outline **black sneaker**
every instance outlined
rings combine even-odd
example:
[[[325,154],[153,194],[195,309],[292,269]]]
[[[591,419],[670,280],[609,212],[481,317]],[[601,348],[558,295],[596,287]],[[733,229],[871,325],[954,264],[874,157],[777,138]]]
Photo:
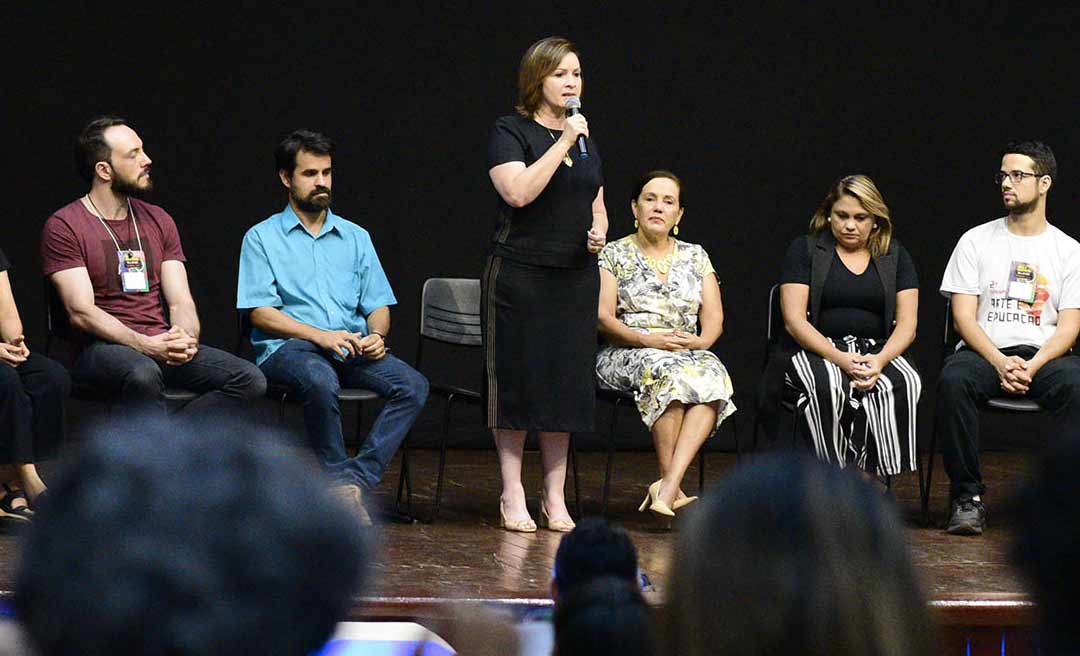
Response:
[[[957,535],[982,535],[986,524],[986,509],[982,503],[971,498],[961,498],[954,502],[946,531],[950,534]]]

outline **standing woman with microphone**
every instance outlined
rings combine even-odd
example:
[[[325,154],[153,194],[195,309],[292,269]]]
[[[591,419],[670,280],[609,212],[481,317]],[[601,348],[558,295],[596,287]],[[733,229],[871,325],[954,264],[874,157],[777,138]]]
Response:
[[[592,368],[595,363],[599,282],[596,254],[605,245],[608,222],[604,201],[601,162],[584,115],[566,108],[579,107],[583,81],[577,47],[564,38],[552,37],[535,42],[524,54],[519,68],[517,113],[499,118],[492,129],[488,149],[489,174],[498,196],[498,219],[482,282],[483,326],[485,350],[486,421],[492,430],[499,455],[502,481],[500,504],[501,527],[511,531],[532,532],[538,527],[529,514],[520,475],[526,432],[538,432],[543,468],[539,521],[552,530],[566,532],[575,527],[565,505],[564,490],[570,432],[594,431],[595,392]]]

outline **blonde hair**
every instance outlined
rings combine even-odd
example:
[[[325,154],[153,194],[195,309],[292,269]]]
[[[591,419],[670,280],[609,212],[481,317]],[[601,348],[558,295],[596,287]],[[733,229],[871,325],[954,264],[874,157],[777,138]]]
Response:
[[[828,228],[833,205],[844,195],[852,196],[859,201],[862,205],[875,219],[876,229],[872,230],[867,244],[872,257],[878,257],[887,253],[890,245],[893,225],[889,210],[880,192],[873,181],[868,176],[859,174],[846,176],[838,180],[832,187],[813,215],[809,227],[811,233],[817,233]]]
[[[579,54],[576,46],[567,39],[560,37],[547,37],[531,45],[522,57],[518,74],[518,102],[514,109],[523,116],[531,118],[539,108],[543,98],[542,87],[544,79],[556,69],[564,57],[570,53]]]

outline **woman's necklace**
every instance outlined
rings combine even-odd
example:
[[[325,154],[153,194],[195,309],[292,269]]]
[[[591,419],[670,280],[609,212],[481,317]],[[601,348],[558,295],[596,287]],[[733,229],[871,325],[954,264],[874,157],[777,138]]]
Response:
[[[573,161],[568,151],[563,157],[563,162],[566,166],[571,167],[573,166]],[[548,131],[553,141],[553,143],[557,143],[557,140],[551,129],[544,126]]]
[[[673,258],[675,251],[675,243],[673,241],[670,251],[664,256],[659,258],[655,258],[648,255],[641,246],[635,234],[634,241],[640,253],[648,265],[662,275],[667,275],[672,267]]]

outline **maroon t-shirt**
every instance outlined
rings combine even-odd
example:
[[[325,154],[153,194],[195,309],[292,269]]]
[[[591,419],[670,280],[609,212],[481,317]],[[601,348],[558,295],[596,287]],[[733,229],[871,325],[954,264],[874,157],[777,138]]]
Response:
[[[81,267],[86,267],[93,286],[96,305],[134,331],[150,336],[166,332],[169,327],[165,319],[161,293],[161,263],[166,260],[185,261],[178,233],[172,217],[160,207],[135,199],[130,201],[148,266],[149,292],[126,293],[122,291],[116,245],[101,221],[78,199],[56,211],[46,222],[42,232],[41,249],[44,274],[48,276],[56,272]],[[122,249],[138,249],[139,242],[130,217],[122,221],[106,221]]]

